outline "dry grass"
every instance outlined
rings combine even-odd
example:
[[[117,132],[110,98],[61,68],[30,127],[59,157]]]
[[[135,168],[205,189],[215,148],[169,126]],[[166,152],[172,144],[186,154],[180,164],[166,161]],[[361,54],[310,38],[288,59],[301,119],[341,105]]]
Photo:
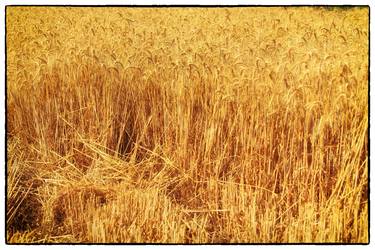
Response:
[[[368,8],[333,9],[321,8],[166,8],[83,8],[7,7],[7,123],[8,161],[7,242],[162,242],[166,243],[281,242],[368,242]]]

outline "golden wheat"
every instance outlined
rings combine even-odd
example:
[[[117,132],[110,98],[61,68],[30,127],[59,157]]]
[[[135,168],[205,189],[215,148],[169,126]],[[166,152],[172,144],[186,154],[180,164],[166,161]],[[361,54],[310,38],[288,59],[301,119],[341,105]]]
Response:
[[[8,144],[7,181],[7,242],[12,243],[108,242],[179,243],[221,243],[326,242],[367,243],[368,236],[368,8],[269,7],[263,8],[138,8],[7,7],[7,140]]]

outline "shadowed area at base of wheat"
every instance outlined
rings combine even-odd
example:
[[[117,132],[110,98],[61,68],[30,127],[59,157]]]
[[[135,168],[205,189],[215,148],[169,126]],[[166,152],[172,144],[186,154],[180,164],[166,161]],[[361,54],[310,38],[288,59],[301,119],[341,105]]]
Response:
[[[270,8],[105,8],[32,7],[7,7],[7,74],[7,242],[12,243],[327,243],[368,243],[368,8],[274,7]]]

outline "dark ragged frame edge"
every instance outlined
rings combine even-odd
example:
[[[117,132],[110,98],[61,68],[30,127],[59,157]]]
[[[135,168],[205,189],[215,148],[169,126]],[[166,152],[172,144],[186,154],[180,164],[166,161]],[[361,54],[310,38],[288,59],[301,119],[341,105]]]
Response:
[[[229,245],[369,245],[370,243],[370,143],[370,98],[370,36],[370,19],[371,17],[369,5],[6,5],[4,18],[5,20],[5,34],[4,39],[5,43],[5,84],[4,88],[5,100],[5,149],[5,209],[4,208],[5,227],[4,231],[5,237],[5,244],[8,245],[151,245]],[[124,7],[131,8],[181,8],[185,7],[196,8],[231,8],[278,7],[307,7],[348,8],[360,7],[368,9],[368,129],[367,133],[368,137],[368,161],[367,165],[368,173],[368,188],[367,192],[368,202],[368,243],[307,243],[303,242],[299,243],[207,243],[197,244],[163,243],[82,243],[9,243],[7,237],[7,199],[8,201],[7,192],[7,158],[8,154],[7,139],[7,69],[7,7],[72,7],[76,8],[95,7],[103,8],[110,7],[115,7],[120,8]]]

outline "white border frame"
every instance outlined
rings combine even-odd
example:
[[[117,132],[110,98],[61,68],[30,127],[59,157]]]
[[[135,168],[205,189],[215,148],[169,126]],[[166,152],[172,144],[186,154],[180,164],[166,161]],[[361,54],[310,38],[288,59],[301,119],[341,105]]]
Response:
[[[175,1],[169,0],[158,0],[160,1],[151,0],[131,1],[127,0],[123,1],[117,0],[105,1],[95,0],[89,1],[79,0],[55,0],[51,1],[33,0],[28,1],[16,0],[6,0],[1,2],[0,25],[1,30],[0,45],[2,52],[0,55],[0,80],[1,84],[0,89],[0,105],[1,109],[0,116],[0,150],[0,163],[1,161],[0,175],[0,249],[19,249],[26,247],[29,249],[46,248],[59,249],[65,245],[30,245],[26,246],[20,245],[5,245],[5,210],[5,196],[5,140],[5,58],[5,6],[8,5],[370,5],[370,29],[373,34],[375,30],[373,16],[375,9],[374,1],[366,0],[347,1],[331,0],[321,0],[309,1],[305,0],[299,1],[288,0],[284,1],[276,0],[278,1],[265,0],[261,1],[247,0],[222,0],[210,1],[206,0],[194,1],[189,1],[179,0]],[[375,232],[375,213],[374,209],[375,205],[374,196],[375,190],[374,183],[375,178],[373,169],[370,176],[371,181],[370,186],[371,193],[370,194],[371,207],[370,236],[370,245],[365,246],[361,245],[285,245],[264,245],[261,247],[270,248],[281,247],[285,249],[301,249],[299,248],[313,249],[317,247],[332,248],[340,247],[348,249],[362,249],[374,246]],[[374,82],[371,72],[374,72],[374,63],[373,59],[375,42],[374,41],[374,35],[370,37],[370,48],[371,62],[370,69],[370,96],[375,92],[375,86],[371,82]],[[159,249],[172,246],[164,245],[155,245],[151,246],[145,245],[102,245],[106,248],[124,247],[126,248],[135,249],[155,247]],[[370,126],[371,150],[370,155],[373,156],[370,163],[374,164],[375,146],[374,128]],[[171,247],[190,247],[194,248],[213,247],[217,249],[224,247],[220,245],[184,245]],[[370,123],[374,125],[374,117],[375,103],[370,99]],[[247,248],[258,247],[255,245],[242,246],[234,245],[225,245],[230,249],[234,249],[238,247],[243,247]],[[73,248],[84,249],[90,249],[90,245],[77,245]],[[103,247],[97,245],[93,247]],[[67,245],[65,247],[72,247]]]

